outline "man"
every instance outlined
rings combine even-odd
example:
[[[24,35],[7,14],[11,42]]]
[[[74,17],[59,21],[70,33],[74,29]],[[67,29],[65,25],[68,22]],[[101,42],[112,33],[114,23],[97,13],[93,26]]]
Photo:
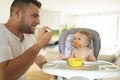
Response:
[[[10,8],[10,17],[6,24],[0,24],[0,45],[1,43],[0,50],[0,80],[25,80],[25,76],[24,75],[25,73],[28,69],[33,63],[35,60],[39,67],[41,67],[46,61],[44,57],[40,55],[38,56],[39,51],[46,45],[47,45],[51,38],[51,29],[46,26],[41,29],[37,36],[36,42],[33,35],[32,37],[33,32],[34,33],[36,25],[40,24],[39,15],[39,11],[41,7],[41,3],[36,0],[14,0]]]

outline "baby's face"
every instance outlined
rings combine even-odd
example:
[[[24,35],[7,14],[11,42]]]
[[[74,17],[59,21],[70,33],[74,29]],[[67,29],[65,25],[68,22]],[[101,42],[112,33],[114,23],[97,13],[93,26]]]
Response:
[[[76,47],[76,48],[83,47],[88,47],[86,46],[90,43],[88,43],[88,39],[87,36],[78,32],[74,34],[73,37],[72,45]]]

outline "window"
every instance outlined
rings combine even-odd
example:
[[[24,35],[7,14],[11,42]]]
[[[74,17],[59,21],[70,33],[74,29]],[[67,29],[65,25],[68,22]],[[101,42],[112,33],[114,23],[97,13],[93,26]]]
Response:
[[[73,22],[75,22],[77,22],[73,24],[76,24],[77,27],[89,28],[95,30],[99,32],[101,39],[101,48],[110,48],[108,49],[113,48],[119,48],[120,50],[120,27],[119,22],[120,24],[120,19],[118,15],[95,15],[93,16],[72,16],[71,18],[69,17],[70,20],[69,21],[69,24]],[[74,18],[74,19],[72,18],[74,17]],[[73,20],[72,22],[71,20]],[[77,20],[75,21],[74,20]],[[77,18],[75,19],[76,18],[75,17]]]

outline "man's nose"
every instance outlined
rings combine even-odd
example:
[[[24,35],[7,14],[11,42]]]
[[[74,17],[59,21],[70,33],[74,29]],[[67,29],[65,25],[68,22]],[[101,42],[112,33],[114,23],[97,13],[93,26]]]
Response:
[[[37,25],[38,24],[40,24],[40,19],[38,17],[36,20]]]

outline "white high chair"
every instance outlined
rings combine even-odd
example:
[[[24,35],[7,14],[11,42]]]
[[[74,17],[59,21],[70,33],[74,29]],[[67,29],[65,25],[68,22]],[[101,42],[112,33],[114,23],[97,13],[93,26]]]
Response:
[[[72,35],[73,34],[79,31],[86,31],[90,33],[91,37],[91,39],[92,39],[90,44],[89,47],[89,48],[93,49],[94,53],[94,55],[96,59],[96,61],[100,50],[101,44],[100,36],[98,32],[94,30],[86,28],[73,28],[75,29],[70,29],[65,31],[60,35],[59,39],[59,43],[58,48],[59,46],[59,52],[65,55],[65,57],[69,56],[72,49],[71,41]],[[58,80],[63,80],[63,77],[59,76],[58,75]]]

